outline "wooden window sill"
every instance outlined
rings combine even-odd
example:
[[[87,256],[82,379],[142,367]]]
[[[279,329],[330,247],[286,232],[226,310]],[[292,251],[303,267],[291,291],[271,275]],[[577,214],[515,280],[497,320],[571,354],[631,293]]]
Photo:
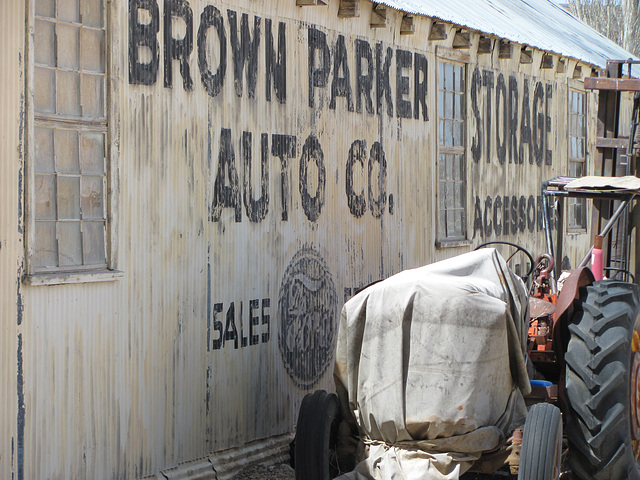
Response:
[[[32,286],[49,285],[75,284],[84,283],[107,282],[119,280],[124,277],[124,272],[117,270],[100,269],[98,270],[75,271],[39,272],[27,275],[23,279],[23,284]]]

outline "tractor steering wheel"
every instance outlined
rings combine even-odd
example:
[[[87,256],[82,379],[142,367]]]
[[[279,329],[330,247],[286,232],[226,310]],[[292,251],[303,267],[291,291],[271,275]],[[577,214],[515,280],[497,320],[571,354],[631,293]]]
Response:
[[[511,242],[505,241],[491,241],[480,244],[473,251],[492,245],[497,244],[507,245],[516,249],[506,260],[508,262],[520,251],[526,255],[529,260],[530,264],[529,270],[521,277],[526,284],[529,277],[533,271],[535,266],[534,260],[530,252],[523,247],[517,244]]]

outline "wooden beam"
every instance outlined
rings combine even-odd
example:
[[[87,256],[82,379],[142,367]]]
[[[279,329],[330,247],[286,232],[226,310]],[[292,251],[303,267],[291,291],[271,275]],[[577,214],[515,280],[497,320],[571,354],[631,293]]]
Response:
[[[525,47],[522,47],[520,54],[520,63],[523,64],[529,64],[533,63],[533,52],[529,49]]]
[[[639,92],[640,90],[640,79],[633,78],[621,79],[620,78],[586,77],[584,80],[585,89],[596,90],[628,91]]]
[[[622,148],[626,149],[629,145],[629,141],[628,137],[596,137],[596,148],[609,148],[622,149]]]
[[[447,39],[446,26],[444,23],[436,22],[434,21],[432,24],[429,36],[429,40],[443,40]]]
[[[325,0],[296,0],[296,5],[299,6],[326,6],[327,4]]]
[[[359,0],[340,0],[338,12],[338,17],[342,18],[346,18],[359,17],[360,15],[360,11]]]
[[[452,46],[457,49],[463,49],[470,48],[471,45],[470,32],[462,30],[463,29],[458,29],[455,33]]]
[[[436,48],[436,56],[443,59],[452,61],[456,61],[462,63],[470,63],[470,54],[460,49],[455,49],[439,45]]]
[[[554,60],[553,55],[547,54],[543,54],[543,55],[540,68],[545,69],[549,69],[553,68],[554,62]]]
[[[493,41],[490,37],[486,37],[481,35],[479,38],[478,46],[478,50],[477,53],[480,54],[490,54],[492,51],[493,45]]]
[[[377,4],[373,7],[371,15],[370,26],[372,28],[383,28],[387,26],[387,11],[385,6]]]
[[[578,65],[576,65],[573,72],[573,78],[576,79],[581,79],[582,77],[582,67]]]
[[[508,59],[512,58],[512,53],[513,47],[511,43],[507,41],[501,40],[500,39],[499,50],[499,55],[498,53],[499,58],[504,59]]]
[[[400,34],[404,35],[415,34],[415,29],[414,18],[412,15],[404,14],[402,18],[401,25]]]

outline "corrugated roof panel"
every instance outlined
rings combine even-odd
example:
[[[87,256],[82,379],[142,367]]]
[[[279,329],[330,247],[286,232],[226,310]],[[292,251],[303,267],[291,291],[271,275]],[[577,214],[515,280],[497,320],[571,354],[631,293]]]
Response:
[[[580,60],[602,68],[606,67],[607,60],[619,60],[633,57],[633,55],[592,28],[577,19],[559,6],[548,0],[382,0],[381,3],[398,10],[413,14],[433,17],[471,29],[495,35],[505,39]]]

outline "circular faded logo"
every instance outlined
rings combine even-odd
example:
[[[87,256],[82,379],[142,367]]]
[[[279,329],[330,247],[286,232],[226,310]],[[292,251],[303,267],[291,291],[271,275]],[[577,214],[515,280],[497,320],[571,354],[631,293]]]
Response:
[[[287,372],[298,387],[308,389],[317,383],[326,371],[331,361],[333,350],[333,344],[336,328],[337,293],[330,273],[319,253],[311,248],[304,248],[296,254],[287,268],[283,277],[279,293],[278,308],[278,317],[281,323],[278,339],[279,349]]]

